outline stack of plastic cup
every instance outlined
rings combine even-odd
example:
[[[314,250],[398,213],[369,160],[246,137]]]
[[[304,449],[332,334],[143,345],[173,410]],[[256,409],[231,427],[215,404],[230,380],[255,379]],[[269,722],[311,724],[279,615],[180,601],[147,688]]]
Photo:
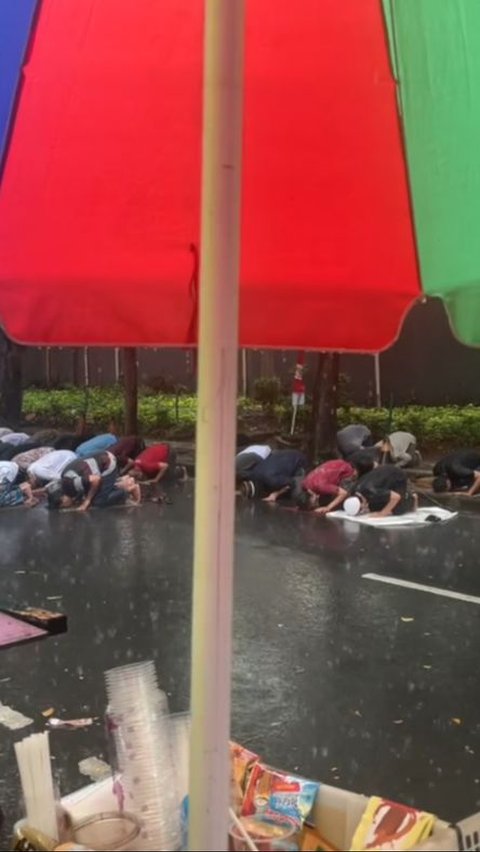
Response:
[[[142,824],[138,848],[144,850],[177,850],[180,845],[180,803],[178,799],[178,786],[170,742],[170,726],[167,697],[159,690],[154,664],[150,661],[111,669],[105,673],[109,707],[109,717],[116,728],[115,740],[121,744],[121,753],[117,756],[122,775],[122,785],[125,809],[135,814]]]
[[[191,718],[189,713],[178,713],[170,715],[170,733],[172,756],[172,760],[176,770],[179,802],[182,802],[188,794],[189,784],[189,757],[191,725]]]

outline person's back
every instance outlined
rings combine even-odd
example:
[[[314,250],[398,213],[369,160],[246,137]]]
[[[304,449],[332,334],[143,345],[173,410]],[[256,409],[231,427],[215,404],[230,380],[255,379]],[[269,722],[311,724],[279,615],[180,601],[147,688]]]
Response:
[[[297,476],[300,469],[307,470],[307,460],[304,454],[297,450],[275,450],[255,468],[255,474],[256,478],[266,478],[273,475],[276,476],[282,475],[286,477]]]
[[[365,447],[371,446],[372,442],[372,435],[369,428],[362,424],[350,424],[337,432],[336,438],[338,450],[343,458],[348,459],[352,454]]]
[[[238,452],[235,458],[235,466],[236,478],[240,481],[249,479],[254,469],[261,463],[270,456],[272,451],[270,445],[251,445]]]
[[[15,432],[10,432],[4,435],[0,439],[1,442],[9,444],[16,446],[19,446],[29,441],[30,437],[27,433]]]
[[[158,473],[159,465],[168,464],[171,453],[169,444],[165,442],[161,442],[149,446],[140,453],[136,458],[134,464],[134,470],[138,470],[146,477],[153,477]]]
[[[413,434],[406,431],[397,431],[390,434],[389,439],[388,438],[391,449],[391,455],[393,463],[397,465],[406,467],[417,463],[421,460],[417,448],[417,439]]]
[[[468,468],[473,471],[480,468],[480,453],[472,449],[461,449],[449,453],[442,457],[434,466],[433,470],[434,476],[448,475],[449,472],[453,470],[459,465],[463,467]]]
[[[117,437],[110,433],[103,433],[105,434],[98,435],[79,445],[76,449],[76,454],[81,458],[88,458],[107,449],[117,443]]]
[[[406,492],[408,485],[408,479],[407,475],[403,470],[392,464],[386,464],[375,468],[360,478],[354,487],[355,492],[365,495],[374,490],[391,490],[399,492]]]
[[[266,444],[260,445],[250,445],[243,449],[237,453],[237,458],[245,454],[253,454],[264,460],[270,456],[272,452],[272,450],[270,446]]]
[[[41,446],[25,451],[20,447],[22,451],[12,458],[12,462],[16,463],[22,472],[26,472],[30,465],[52,452],[54,448],[46,446]]]
[[[396,465],[386,464],[375,468],[360,479],[355,487],[355,493],[361,496],[366,501],[370,512],[390,514],[403,514],[414,508],[416,504],[416,499],[409,491],[409,484],[407,474]]]
[[[332,495],[336,493],[341,482],[345,480],[352,479],[355,475],[355,471],[351,464],[344,460],[340,460],[336,459],[325,462],[318,466],[307,475],[302,482],[302,489],[320,495]]]
[[[34,462],[27,468],[27,472],[29,479],[37,484],[46,483],[56,479],[60,479],[63,472],[69,463],[76,459],[76,455],[73,451],[65,450],[54,450]]]
[[[303,453],[297,450],[276,450],[271,453],[268,458],[258,463],[254,468],[250,476],[249,482],[253,484],[253,492],[259,495],[264,491],[267,495],[268,502],[275,502],[280,496],[293,493],[297,486],[298,480],[304,476],[308,466],[307,460]]]
[[[446,455],[437,462],[433,469],[433,489],[437,494],[451,490],[459,490],[468,489],[472,495],[480,490],[480,453],[475,450],[468,449],[454,451]]]

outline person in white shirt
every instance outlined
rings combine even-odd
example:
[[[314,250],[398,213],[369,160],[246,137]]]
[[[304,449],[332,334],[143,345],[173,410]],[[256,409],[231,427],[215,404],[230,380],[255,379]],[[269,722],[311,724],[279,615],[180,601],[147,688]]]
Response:
[[[252,471],[257,464],[270,456],[272,450],[269,445],[250,445],[239,452],[236,457],[235,462],[236,479],[242,481],[249,478]]]
[[[420,463],[421,457],[417,449],[417,440],[414,435],[405,431],[396,431],[387,436],[384,440],[379,442],[376,446],[380,451],[382,455],[382,463],[390,463],[402,468],[409,467],[414,467]]]
[[[19,468],[17,464],[9,461],[0,461],[0,508],[9,507],[14,507],[24,505],[30,507],[35,505],[38,501],[34,498],[31,487],[28,483],[17,484],[16,480],[19,473]]]
[[[69,463],[77,459],[76,455],[73,451],[67,450],[54,450],[31,464],[27,469],[27,474],[29,481],[34,488],[39,488],[48,483],[61,478],[63,472]]]

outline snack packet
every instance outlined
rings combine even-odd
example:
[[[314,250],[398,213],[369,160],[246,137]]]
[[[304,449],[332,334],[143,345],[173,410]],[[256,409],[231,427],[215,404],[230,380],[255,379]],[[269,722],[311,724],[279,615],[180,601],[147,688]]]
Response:
[[[253,767],[259,761],[259,756],[253,752],[234,742],[230,742],[231,780],[231,804],[237,814],[240,813],[250,773]]]
[[[352,841],[351,852],[363,852],[367,850],[409,850],[417,846],[431,834],[436,818],[431,814],[419,811],[413,808],[393,803],[378,797],[371,797]]]
[[[319,784],[294,775],[290,775],[271,768],[261,763],[257,763],[254,767],[249,780],[242,810],[242,815],[249,816],[254,814],[263,815],[279,814],[293,819],[300,829],[311,812],[319,788]]]

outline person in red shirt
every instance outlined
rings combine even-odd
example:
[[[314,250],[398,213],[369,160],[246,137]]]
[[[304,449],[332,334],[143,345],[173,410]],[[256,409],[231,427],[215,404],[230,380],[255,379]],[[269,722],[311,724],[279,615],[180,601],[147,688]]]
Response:
[[[350,486],[355,479],[372,469],[373,461],[370,455],[360,452],[352,457],[349,462],[342,459],[337,459],[325,462],[314,469],[303,479],[300,493],[297,500],[298,507],[304,509],[314,509],[317,515],[325,515],[340,506],[350,494]]]
[[[130,469],[132,475],[137,479],[145,481],[155,485],[163,479],[169,480],[185,478],[186,472],[184,468],[176,464],[176,453],[168,443],[158,443],[148,447],[139,454],[127,467],[124,472]]]

